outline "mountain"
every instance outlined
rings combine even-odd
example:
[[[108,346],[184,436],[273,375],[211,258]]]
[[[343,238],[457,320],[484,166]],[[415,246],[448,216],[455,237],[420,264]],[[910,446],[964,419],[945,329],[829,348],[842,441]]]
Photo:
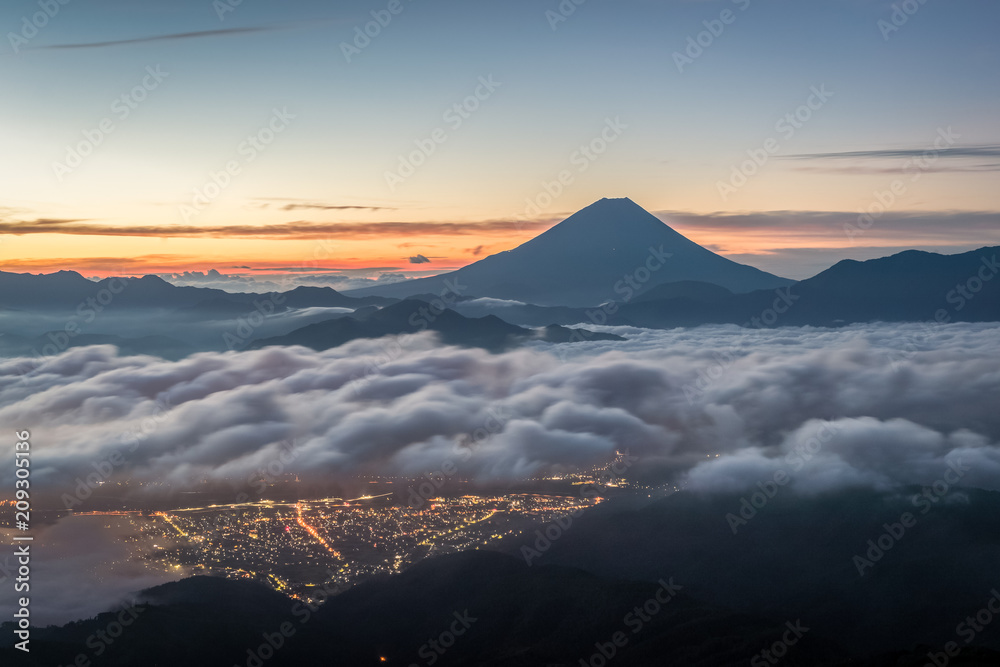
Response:
[[[647,581],[616,580],[562,567],[529,567],[522,559],[491,552],[474,551],[431,558],[389,579],[368,581],[335,596],[317,609],[268,591],[261,584],[199,576],[142,591],[136,607],[63,626],[33,629],[30,654],[15,653],[11,623],[5,624],[0,639],[0,661],[27,667],[74,664],[76,654],[96,657],[89,664],[111,667],[183,665],[193,667],[240,665],[282,667],[313,665],[360,667],[381,665],[498,666],[535,667],[608,664],[599,652],[614,656],[614,666],[737,667],[788,631],[785,618],[737,612],[698,602],[667,574]],[[814,632],[800,633],[787,665],[840,663],[850,656],[846,649]],[[101,634],[117,622],[124,632]]]
[[[786,288],[711,298],[678,297],[648,300],[639,299],[622,305],[608,323],[660,328],[716,323],[749,324],[753,326],[840,326],[845,324],[871,322],[952,322],[956,321],[973,322],[1000,321],[1000,247],[986,247],[973,251],[951,255],[917,251],[907,251],[887,257],[863,261],[845,260],[813,277]]]
[[[683,298],[703,302],[715,302],[724,300],[732,296],[733,292],[716,284],[697,281],[679,281],[659,285],[645,291],[631,301],[634,302],[654,301],[666,299]]]
[[[95,302],[103,308],[142,308],[183,309],[191,313],[210,313],[220,317],[244,314],[254,309],[254,302],[271,298],[280,308],[331,307],[355,308],[372,305],[384,306],[397,300],[374,296],[358,298],[349,297],[328,287],[299,287],[283,293],[260,294],[254,293],[230,293],[217,289],[174,285],[157,276],[149,275],[141,277],[113,277],[94,282],[73,271],[61,271],[50,274],[25,274],[0,271],[0,308],[15,310],[75,310],[79,307]]]
[[[397,299],[374,296],[370,296],[358,298],[348,296],[328,287],[300,286],[292,290],[282,293],[283,305],[292,308],[319,307],[338,307],[357,308],[371,306],[383,306],[395,303]]]
[[[736,293],[787,286],[791,281],[724,258],[686,238],[627,198],[601,200],[585,208],[533,239],[512,250],[492,255],[459,270],[442,275],[350,291],[349,296],[382,295],[402,298],[420,293],[471,295],[521,301],[534,304],[585,307],[597,305],[611,300],[626,301],[636,294],[660,284],[681,281],[700,281],[720,286]]]
[[[336,595],[336,584],[317,585],[313,597],[329,599],[319,608],[283,596],[258,583],[199,576],[157,586],[138,594],[136,606],[56,627],[33,628],[29,655],[14,649],[14,623],[0,625],[0,663],[36,667],[76,664],[115,667],[150,665],[288,667],[304,665],[431,665],[463,667],[614,665],[624,667],[729,667],[780,664],[767,649],[781,648],[781,665],[828,667],[919,667],[924,664],[997,665],[995,632],[985,631],[953,653],[954,661],[928,661],[928,652],[940,653],[946,642],[956,643],[956,625],[991,601],[997,553],[997,493],[978,492],[967,502],[939,507],[878,560],[866,577],[859,577],[852,559],[908,501],[891,495],[849,494],[803,499],[780,496],[735,536],[722,518],[739,505],[736,497],[686,498],[684,493],[635,509],[608,506],[599,516],[589,510],[538,559],[527,564],[518,549],[540,538],[523,534],[512,540],[512,555],[478,550],[429,558],[395,576],[371,579]],[[94,658],[86,663],[74,662],[76,655]]]
[[[927,321],[939,318],[943,321],[1000,321],[1000,245],[952,255],[912,250],[883,258],[864,261],[845,260],[796,286],[800,299],[789,313],[789,323],[892,321]]]
[[[952,492],[953,502],[943,502],[923,513],[916,500],[925,489],[915,486],[880,492],[860,488],[804,494],[781,489],[760,508],[750,505],[751,494],[678,493],[650,502],[609,502],[587,511],[532,564],[577,568],[612,579],[653,580],[668,572],[706,604],[804,621],[818,634],[847,639],[853,651],[872,653],[929,644],[939,647],[956,638],[956,624],[982,607],[996,583],[995,563],[1000,556],[1000,493],[966,487]],[[872,547],[892,524],[909,511],[918,523],[881,553]],[[976,644],[1000,650],[1000,636],[996,632],[976,637]],[[512,537],[504,551],[519,554],[525,540]],[[927,648],[920,662],[888,662],[884,665],[945,664],[927,660]],[[1000,664],[996,662],[968,663],[960,661],[948,664]]]
[[[477,318],[465,317],[450,309],[434,309],[430,303],[416,299],[407,299],[378,310],[328,320],[303,327],[285,335],[256,340],[249,347],[255,349],[273,345],[300,345],[320,351],[333,348],[358,338],[379,338],[384,336],[412,333],[428,330],[437,332],[445,344],[472,347],[481,347],[494,351],[504,350],[532,340],[541,340],[555,343],[579,340],[625,340],[619,336],[587,331],[576,332],[563,326],[552,325],[539,332],[513,325],[493,315]]]

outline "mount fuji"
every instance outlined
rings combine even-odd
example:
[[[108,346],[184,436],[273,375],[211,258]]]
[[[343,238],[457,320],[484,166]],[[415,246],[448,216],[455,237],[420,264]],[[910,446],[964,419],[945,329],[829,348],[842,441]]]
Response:
[[[683,236],[628,198],[614,199],[605,198],[583,209],[531,240],[511,250],[492,255],[456,271],[435,276],[351,291],[350,296],[377,296],[404,298],[412,295],[451,292],[463,296],[489,297],[545,305],[588,307],[612,300],[625,301],[655,286],[682,281],[695,281],[716,285],[737,293],[782,287],[794,282],[720,256]]]

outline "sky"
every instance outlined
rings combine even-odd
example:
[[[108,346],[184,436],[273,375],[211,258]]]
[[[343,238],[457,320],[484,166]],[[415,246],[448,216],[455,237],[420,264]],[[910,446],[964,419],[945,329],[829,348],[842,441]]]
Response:
[[[181,0],[137,3],[124,0],[9,0],[0,7],[0,80],[7,95],[0,119],[0,270],[42,272],[69,269],[88,275],[202,272],[259,276],[321,273],[336,279],[373,279],[385,274],[417,276],[443,272],[518,245],[601,197],[629,197],[685,235],[726,256],[791,278],[805,278],[844,258],[866,259],[913,247],[952,253],[1000,243],[1000,130],[1000,48],[995,37],[1000,5],[991,0],[830,1],[742,0],[431,1]]]

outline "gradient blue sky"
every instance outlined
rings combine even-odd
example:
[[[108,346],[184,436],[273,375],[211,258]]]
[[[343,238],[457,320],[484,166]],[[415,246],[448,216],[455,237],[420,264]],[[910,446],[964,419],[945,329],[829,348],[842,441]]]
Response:
[[[929,0],[886,40],[877,21],[891,20],[892,4],[870,0],[816,1],[744,0],[587,1],[553,31],[545,11],[559,11],[557,0],[494,2],[402,0],[403,10],[348,64],[340,47],[389,0],[338,2],[244,0],[221,20],[212,0],[153,1],[71,0],[16,54],[8,36],[40,8],[37,1],[9,0],[0,9],[0,70],[8,101],[0,109],[0,140],[5,158],[0,173],[0,268],[108,270],[114,265],[152,271],[239,265],[284,266],[307,261],[318,239],[334,245],[330,265],[440,271],[516,245],[562,217],[604,196],[628,196],[698,242],[771,271],[801,278],[841,257],[879,255],[903,247],[965,249],[1000,242],[998,193],[1000,94],[999,4],[992,0]],[[439,126],[448,137],[416,172],[393,190],[384,175]],[[115,130],[61,182],[53,167],[104,118],[113,118]],[[672,55],[728,8],[736,19],[681,73]],[[907,187],[876,224],[854,239],[843,228],[903,175]],[[252,163],[244,163],[239,144],[266,124],[277,107],[296,117]],[[723,198],[718,184],[771,137],[780,148],[743,187]],[[242,171],[204,210],[186,219],[180,208],[233,158]],[[628,127],[583,174],[570,162],[576,149],[599,135],[607,120],[617,118]],[[170,74],[126,119],[115,118],[111,104],[141,81],[148,65]],[[441,115],[490,75],[502,85],[456,130]],[[961,136],[914,180],[900,171],[909,151],[929,149],[943,127]],[[807,101],[812,85],[834,93],[790,138],[775,131],[778,120]],[[561,195],[535,210],[527,207],[564,168],[574,176]],[[261,30],[94,47],[94,43],[245,28]],[[841,215],[799,224],[803,210]],[[934,214],[940,225],[913,224],[914,212]],[[418,253],[432,261],[409,266]]]

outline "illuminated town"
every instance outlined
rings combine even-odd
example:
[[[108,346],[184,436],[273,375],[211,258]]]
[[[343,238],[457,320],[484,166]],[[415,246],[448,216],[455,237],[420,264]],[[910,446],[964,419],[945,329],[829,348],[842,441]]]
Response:
[[[610,494],[643,491],[621,475],[631,463],[627,454],[619,454],[612,463],[585,472],[539,477],[531,483],[556,485],[561,490],[549,492],[459,493],[415,495],[424,480],[380,478],[367,482],[376,490],[398,486],[411,492],[407,501],[395,491],[349,499],[333,498],[294,501],[260,500],[158,511],[75,512],[76,516],[100,516],[107,519],[109,528],[124,529],[136,555],[151,568],[179,574],[204,574],[257,580],[291,597],[312,602],[320,588],[343,590],[369,577],[396,573],[429,556],[488,547],[523,533],[529,535],[545,524],[572,516],[603,501]]]

